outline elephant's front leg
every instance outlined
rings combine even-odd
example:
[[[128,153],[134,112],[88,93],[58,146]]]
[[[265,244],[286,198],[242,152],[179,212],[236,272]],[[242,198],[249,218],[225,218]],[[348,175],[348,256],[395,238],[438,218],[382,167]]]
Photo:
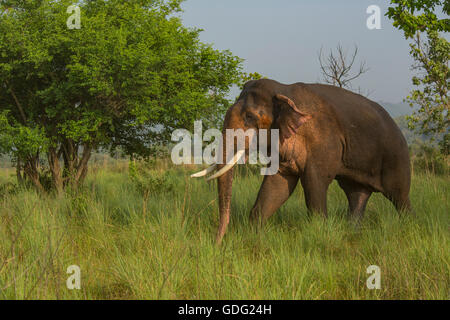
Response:
[[[269,176],[265,176],[256,201],[251,211],[250,218],[251,221],[261,223],[268,219],[289,197],[295,189],[298,182],[299,178],[295,176],[288,176],[279,173]]]

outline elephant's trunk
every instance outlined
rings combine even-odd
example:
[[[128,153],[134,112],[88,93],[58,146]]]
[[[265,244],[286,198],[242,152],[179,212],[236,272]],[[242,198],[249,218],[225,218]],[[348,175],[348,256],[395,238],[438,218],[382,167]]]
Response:
[[[220,218],[216,239],[217,243],[220,244],[226,232],[229,223],[231,207],[232,187],[234,166],[245,154],[245,150],[235,150],[236,142],[234,137],[232,141],[227,141],[226,129],[240,128],[242,125],[234,120],[232,114],[236,105],[228,111],[225,118],[223,134],[222,135],[222,143],[220,155],[222,161],[219,161],[220,164],[215,165],[207,169],[193,175],[190,177],[198,177],[205,176],[209,173],[213,172],[216,168],[216,172],[206,180],[218,179],[219,212]],[[227,153],[228,151],[234,153],[229,155]],[[232,144],[227,147],[227,143]]]
[[[219,205],[219,212],[220,218],[218,232],[217,230],[216,243],[220,244],[227,229],[228,223],[229,225],[231,207],[232,187],[233,177],[233,173],[234,169],[232,168],[222,176],[218,178],[218,183]]]
[[[218,179],[219,206],[220,214],[220,220],[219,229],[217,235],[217,242],[220,243],[226,231],[229,222],[231,197],[232,193],[232,185],[234,166],[245,154],[245,150],[238,150],[233,156],[231,160],[227,161],[228,159],[226,144],[226,136],[223,134],[223,145],[222,150],[223,164],[217,164],[212,166],[207,169],[195,174],[191,175],[191,177],[200,177],[208,174],[217,169],[217,172],[206,180]],[[234,148],[230,149],[234,151]]]
[[[219,208],[219,225],[217,233],[216,240],[217,244],[220,244],[226,232],[229,223],[230,217],[231,206],[232,190],[233,176],[234,168],[232,167],[222,175],[218,177],[218,186]],[[229,127],[228,121],[225,121],[223,133],[222,138],[222,150],[221,155],[223,164],[218,165],[218,171],[220,171],[228,165],[228,161],[229,157],[227,153],[227,149],[231,151],[232,149],[234,152],[234,147],[230,150],[227,146],[226,128]]]

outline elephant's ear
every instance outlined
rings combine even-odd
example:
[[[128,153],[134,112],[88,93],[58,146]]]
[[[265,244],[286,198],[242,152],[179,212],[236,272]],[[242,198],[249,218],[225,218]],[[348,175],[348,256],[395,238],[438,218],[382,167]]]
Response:
[[[283,144],[284,141],[296,133],[297,129],[306,122],[311,119],[311,116],[299,110],[299,109],[291,99],[281,94],[277,94],[274,98],[275,102],[277,106],[276,111],[276,116],[274,128],[278,128],[280,135],[280,144]]]

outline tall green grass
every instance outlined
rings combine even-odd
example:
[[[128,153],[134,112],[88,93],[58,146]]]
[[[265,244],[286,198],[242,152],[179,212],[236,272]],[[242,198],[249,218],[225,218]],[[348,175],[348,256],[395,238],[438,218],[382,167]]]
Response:
[[[171,193],[149,195],[147,204],[128,176],[127,167],[95,169],[90,175],[84,188],[61,196],[38,194],[32,190],[5,188],[0,197],[0,299],[450,299],[449,178],[418,174],[413,180],[411,197],[417,217],[400,217],[389,201],[377,193],[371,197],[362,225],[358,229],[346,219],[346,197],[334,182],[328,193],[329,219],[314,216],[308,218],[300,184],[290,199],[261,230],[255,230],[248,222],[248,214],[255,200],[261,180],[259,175],[243,174],[235,179],[231,223],[223,244],[219,247],[213,243],[218,221],[216,183],[188,179],[191,169],[168,169],[175,182],[175,190]],[[66,268],[71,265],[81,266],[81,290],[67,290],[66,285]],[[372,264],[381,268],[381,290],[370,290],[366,287],[367,269]],[[0,180],[3,184],[10,180],[12,172],[2,171]]]

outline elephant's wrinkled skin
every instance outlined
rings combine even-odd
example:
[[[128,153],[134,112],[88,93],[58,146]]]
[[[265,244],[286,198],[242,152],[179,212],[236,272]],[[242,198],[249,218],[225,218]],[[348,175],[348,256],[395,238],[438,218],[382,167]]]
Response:
[[[410,162],[407,144],[400,130],[394,121],[380,105],[362,96],[340,88],[328,85],[298,83],[290,85],[284,85],[272,80],[265,79],[247,82],[238,100],[227,112],[224,123],[224,129],[280,129],[280,168],[277,174],[265,177],[250,215],[251,219],[263,221],[270,217],[291,195],[300,179],[302,185],[308,210],[327,215],[326,195],[329,184],[336,179],[348,198],[350,215],[358,220],[362,217],[368,200],[372,192],[380,192],[392,202],[398,211],[411,210],[409,197],[410,181]],[[218,243],[222,240],[229,222],[233,169],[218,178],[220,222],[217,238]],[[229,158],[224,153],[224,160]],[[219,170],[224,165],[218,165]]]

